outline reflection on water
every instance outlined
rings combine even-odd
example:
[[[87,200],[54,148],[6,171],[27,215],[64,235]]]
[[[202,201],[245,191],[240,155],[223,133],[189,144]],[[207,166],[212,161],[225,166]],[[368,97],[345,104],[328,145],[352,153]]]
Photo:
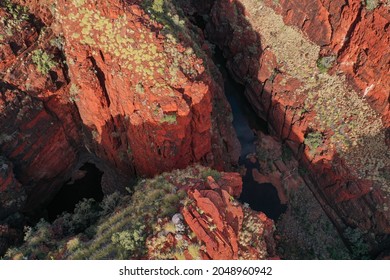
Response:
[[[233,114],[233,125],[241,146],[241,151],[239,163],[246,168],[246,173],[243,177],[243,189],[239,200],[244,203],[248,203],[251,208],[256,211],[262,211],[270,218],[276,220],[280,215],[286,211],[287,206],[281,203],[276,188],[270,183],[259,183],[254,180],[252,173],[253,169],[260,169],[258,161],[252,162],[247,156],[256,154],[256,144],[257,136],[254,132],[259,130],[268,135],[267,122],[258,117],[245,97],[244,94],[245,87],[236,82],[229,74],[226,68],[226,62],[220,49],[216,48],[214,58],[224,79],[224,84],[225,94],[231,106]]]

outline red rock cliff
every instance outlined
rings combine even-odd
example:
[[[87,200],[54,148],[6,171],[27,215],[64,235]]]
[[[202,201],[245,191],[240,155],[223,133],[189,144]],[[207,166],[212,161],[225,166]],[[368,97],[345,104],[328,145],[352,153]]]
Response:
[[[32,21],[29,14],[19,6],[19,12],[11,13],[8,9],[0,8],[2,20],[0,24],[1,36],[0,55],[1,59],[0,68],[0,123],[1,139],[0,143],[1,153],[12,163],[7,165],[17,181],[19,186],[10,188],[3,185],[1,189],[7,188],[8,192],[16,194],[20,192],[30,194],[29,204],[38,205],[44,197],[50,196],[52,190],[64,181],[66,174],[76,162],[76,144],[80,138],[77,112],[65,97],[67,80],[61,59],[60,50],[49,43],[55,37],[51,31],[43,28],[43,24],[38,19]],[[41,50],[45,55],[49,53],[53,54],[53,63],[50,73],[43,73],[37,70],[33,58],[36,50]],[[22,195],[17,198],[19,201],[17,210],[24,206],[27,196]],[[3,209],[7,209],[9,205],[3,203]]]
[[[387,16],[388,6],[382,5],[372,11],[363,11],[359,0],[347,4],[342,1],[334,1],[330,4],[319,4],[326,1],[311,1],[307,4],[293,1],[278,1],[279,5],[263,1],[244,0],[240,1],[215,1],[207,30],[208,36],[222,48],[228,60],[228,66],[235,78],[246,86],[246,95],[260,116],[268,120],[271,132],[289,145],[301,162],[302,173],[316,185],[312,189],[319,200],[323,202],[324,209],[334,209],[329,214],[341,230],[347,225],[373,232],[380,243],[382,234],[390,233],[389,191],[390,149],[386,144],[386,135],[388,107],[388,77],[389,57],[384,50],[389,49]],[[349,37],[345,44],[341,43],[342,33]],[[301,27],[303,31],[286,25],[286,22]],[[343,63],[348,60],[354,61],[352,68]],[[274,10],[282,13],[284,17],[277,15]]]
[[[382,114],[385,125],[390,127],[390,109],[389,105],[390,91],[390,83],[388,78],[390,69],[389,61],[390,55],[388,51],[390,38],[389,25],[390,20],[389,5],[384,1],[331,1],[327,0],[307,1],[290,1],[280,0],[277,5],[271,5],[275,10],[282,15],[285,23],[299,28],[311,40],[320,46],[322,55],[334,55],[338,58],[333,71],[340,71],[346,74],[349,80],[355,87],[360,95],[364,95],[376,110]],[[271,4],[272,0],[267,2]]]
[[[84,125],[89,129],[97,154],[115,164],[120,170],[128,170],[132,165],[137,174],[151,175],[174,168],[182,168],[193,162],[201,161],[222,166],[222,154],[215,154],[214,163],[212,157],[212,100],[217,91],[221,92],[219,85],[215,83],[207,69],[207,62],[198,57],[194,50],[197,46],[186,38],[185,30],[174,32],[155,21],[137,5],[123,7],[120,1],[111,1],[97,4],[87,1],[82,5],[59,1],[59,16],[66,42],[65,52],[67,59],[71,81],[71,94],[77,107]]]
[[[232,127],[227,118],[231,113],[224,98],[219,75],[212,76],[213,66],[198,45],[192,42],[190,32],[183,19],[177,18],[178,30],[172,30],[172,26],[160,24],[140,7],[141,1],[131,1],[125,4],[120,0],[105,1],[97,4],[93,1],[53,1],[52,5],[38,1],[7,1],[0,12],[5,20],[1,21],[0,70],[1,75],[0,124],[2,139],[0,146],[2,153],[13,165],[16,179],[27,192],[29,208],[33,208],[56,192],[59,188],[84,161],[92,161],[103,171],[104,191],[108,192],[120,187],[119,177],[127,177],[135,175],[151,175],[175,168],[182,168],[194,162],[201,162],[221,169],[234,163],[238,157],[237,144]],[[6,5],[15,7],[16,15]],[[22,6],[12,6],[14,2]]]
[[[266,259],[277,258],[275,251],[275,242],[273,236],[275,227],[273,221],[263,213],[251,210],[248,205],[242,205],[236,199],[240,196],[242,188],[242,181],[239,173],[221,173],[219,178],[215,179],[209,175],[206,180],[192,179],[190,185],[184,183],[181,187],[187,191],[187,196],[179,213],[173,216],[171,220],[161,220],[156,228],[162,229],[148,238],[148,255],[150,259],[172,258],[177,259],[207,259],[220,260],[243,259]]]

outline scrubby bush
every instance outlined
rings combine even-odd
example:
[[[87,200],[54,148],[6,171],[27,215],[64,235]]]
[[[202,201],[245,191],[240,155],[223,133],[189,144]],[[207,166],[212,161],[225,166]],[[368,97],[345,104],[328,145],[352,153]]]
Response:
[[[192,259],[197,260],[201,259],[200,250],[200,245],[198,244],[190,244],[187,249],[192,258]]]
[[[317,66],[321,73],[324,73],[328,71],[333,65],[336,60],[336,56],[330,55],[332,56],[328,56],[320,57],[317,61]]]
[[[351,257],[354,259],[367,259],[369,256],[369,246],[365,240],[364,239],[364,233],[358,228],[352,228],[348,227],[344,232],[345,237],[351,245]]]
[[[117,207],[118,207],[121,201],[122,196],[118,192],[114,192],[114,193],[104,197],[103,201],[100,203],[101,211],[100,215],[103,216],[109,215],[109,214],[113,213],[116,208]]]
[[[163,4],[164,6],[164,0],[153,0],[152,8],[155,12],[159,13],[163,13],[164,11]]]
[[[208,168],[207,169],[201,172],[201,176],[204,180],[205,179],[209,176],[213,177],[214,179],[214,180],[218,181],[221,177],[220,171],[219,173],[218,171]]]
[[[76,204],[73,215],[71,215],[70,228],[71,232],[76,233],[76,234],[84,231],[85,230],[97,221],[100,215],[98,206],[94,199],[84,199],[77,204]]]
[[[80,245],[80,241],[78,237],[77,237],[70,239],[66,244],[67,249],[71,252],[75,251],[79,246]]]
[[[379,0],[365,0],[364,2],[366,9],[371,11],[378,7],[379,5]]]
[[[5,7],[6,11],[12,16],[13,20],[18,22],[29,19],[28,8],[24,6],[18,5],[11,2],[13,1],[7,0],[3,0],[1,4],[1,6]]]
[[[177,117],[176,113],[174,114],[167,114],[162,117],[160,121],[162,123],[175,124],[177,121]]]
[[[145,235],[144,228],[145,230],[145,225],[141,225],[139,223],[135,229],[131,231],[129,230],[119,232],[112,235],[111,239],[113,243],[118,245],[121,249],[126,250],[132,252],[138,250],[138,249],[143,247],[143,244],[145,240]]]
[[[304,142],[304,144],[308,146],[312,152],[313,151],[314,151],[323,144],[323,137],[321,133],[317,132],[309,132],[306,136]]]
[[[10,248],[5,255],[6,258],[11,259],[48,259],[48,253],[53,246],[55,246],[56,242],[53,237],[52,231],[49,223],[42,219],[37,223],[34,227],[26,226],[24,230],[25,233],[24,238],[24,245],[18,248]]]
[[[40,49],[39,49],[32,52],[32,60],[35,65],[36,63],[37,68],[39,72],[45,75],[47,75],[51,69],[57,65],[57,63],[53,60],[54,56]]]

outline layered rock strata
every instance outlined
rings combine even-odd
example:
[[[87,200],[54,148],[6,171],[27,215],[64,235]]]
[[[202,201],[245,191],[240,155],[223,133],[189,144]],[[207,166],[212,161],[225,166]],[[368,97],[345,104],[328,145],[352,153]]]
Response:
[[[242,205],[236,200],[242,192],[242,181],[239,173],[221,173],[221,177],[216,180],[210,175],[205,181],[192,180],[192,186],[183,185],[187,190],[187,197],[184,201],[179,213],[173,216],[172,221],[166,220],[160,221],[159,227],[163,229],[150,238],[148,244],[150,258],[162,257],[190,259],[212,259],[216,260],[243,259],[265,259],[276,258],[275,242],[273,236],[275,227],[273,221],[263,213],[251,210],[248,205]],[[170,233],[167,229],[170,223],[174,225],[174,229]],[[161,239],[165,240],[161,245]]]
[[[367,62],[357,61],[355,53],[364,52],[356,38],[362,38],[361,32],[371,34],[374,25],[361,23],[352,42],[343,47],[339,47],[340,56],[323,60],[326,42],[313,40],[307,33],[286,24],[292,17],[284,18],[275,12],[276,7],[265,1],[222,1],[216,1],[210,13],[210,21],[206,29],[208,37],[222,48],[228,61],[228,66],[235,79],[246,86],[246,95],[260,116],[268,121],[272,133],[287,143],[300,161],[302,170],[306,178],[315,183],[312,189],[325,209],[332,208],[328,213],[341,231],[348,225],[375,234],[377,245],[382,242],[390,232],[389,191],[390,184],[388,175],[390,164],[389,149],[386,143],[386,114],[388,83],[384,79],[388,72],[388,57],[384,54],[380,55],[381,46],[389,46],[386,37],[386,25],[380,24],[374,26],[378,29],[375,36],[369,36],[363,45],[368,43],[371,39],[378,42],[365,58]],[[367,94],[348,84],[352,79],[356,85],[359,79],[367,79],[366,85],[376,84],[377,100],[384,100],[382,104],[368,101]],[[362,65],[355,68],[354,79],[351,71],[340,72],[346,66],[341,63],[348,55],[354,64]],[[377,12],[364,11],[368,18],[375,18],[381,22],[381,16],[388,7],[381,5]],[[300,5],[289,9],[288,14],[311,12],[311,5]],[[331,21],[354,16],[346,14],[347,5],[332,2],[333,12],[337,5],[344,7],[343,17],[332,16]],[[368,72],[378,63],[380,75],[361,74]],[[321,17],[316,17],[317,25],[324,24],[323,30],[329,28]],[[313,32],[311,36],[323,37],[330,32]],[[311,26],[309,19],[304,26]],[[342,24],[333,22],[334,27]],[[286,7],[286,1],[282,1]]]
[[[85,161],[94,162],[103,172],[103,189],[106,193],[124,188],[123,182],[134,176],[149,176],[175,168],[182,168],[194,162],[201,162],[220,169],[227,168],[237,160],[239,150],[229,118],[230,111],[224,98],[219,76],[198,44],[191,41],[192,34],[185,20],[178,17],[172,22],[158,17],[162,11],[145,12],[142,1],[123,2],[114,0],[96,3],[92,1],[24,1],[5,1],[0,10],[2,18],[1,25],[0,65],[1,75],[1,137],[0,146],[2,153],[12,164],[15,178],[27,194],[28,202],[20,203],[20,208],[32,209],[53,196],[59,189]],[[168,6],[163,12],[175,12],[175,6]]]

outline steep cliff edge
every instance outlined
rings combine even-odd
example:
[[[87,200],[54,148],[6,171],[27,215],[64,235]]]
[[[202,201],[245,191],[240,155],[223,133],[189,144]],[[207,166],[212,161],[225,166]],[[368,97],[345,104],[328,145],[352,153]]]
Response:
[[[341,72],[346,74],[348,80],[354,87],[359,95],[363,96],[382,116],[383,123],[386,127],[390,127],[390,109],[389,105],[390,91],[390,83],[388,79],[390,68],[389,64],[390,56],[387,50],[390,42],[389,27],[390,17],[388,1],[361,1],[357,0],[351,1],[310,1],[306,2],[280,0],[277,4],[273,1],[266,1],[275,11],[283,16],[284,22],[288,25],[293,25],[297,27],[312,41],[321,47],[320,54],[324,57],[333,57],[335,61],[332,73]]]
[[[134,189],[132,196],[115,193],[105,198],[98,208],[92,200],[85,200],[77,206],[74,214],[62,214],[52,225],[42,220],[36,226],[27,229],[25,237],[26,242],[18,248],[13,248],[7,252],[6,258],[15,259],[119,259],[263,259],[275,258],[274,223],[261,212],[256,212],[236,201],[242,190],[242,181],[239,174],[221,172],[198,166],[161,174],[151,179],[141,180]]]
[[[189,259],[262,259],[275,257],[274,224],[269,218],[236,201],[242,190],[239,174],[219,172],[199,167],[167,173],[150,180],[140,179],[198,163],[227,171],[236,167],[240,146],[231,123],[232,113],[223,92],[222,76],[210,58],[215,43],[222,49],[232,76],[245,87],[245,95],[259,117],[267,121],[272,136],[266,136],[252,128],[247,129],[258,141],[247,159],[257,164],[250,175],[259,183],[273,184],[281,201],[289,204],[289,210],[281,219],[277,238],[286,249],[283,256],[297,258],[307,254],[298,248],[303,244],[312,258],[355,258],[384,256],[390,244],[390,194],[389,69],[388,5],[381,1],[338,1],[319,0],[314,2],[241,0],[192,1],[178,0],[113,0],[103,1],[81,0],[4,0],[0,5],[0,255],[22,236],[23,218],[11,216],[16,212],[32,213],[50,200],[64,184],[72,184],[87,173],[81,169],[87,162],[96,168],[105,197],[101,204],[87,198],[79,202],[72,213],[63,214],[51,224],[42,220],[33,227],[25,227],[25,245],[7,252],[7,258],[108,259],[112,258]],[[286,155],[279,140],[290,147],[296,159],[279,159]],[[338,231],[336,231],[312,197],[311,191]],[[128,186],[132,196],[121,196],[114,191],[124,192]],[[347,253],[339,237],[339,231],[351,253]],[[129,181],[136,178],[140,180],[133,190]],[[309,234],[316,231],[319,235],[312,239]],[[322,240],[326,245],[315,248]]]
[[[228,117],[231,113],[224,97],[219,75],[201,49],[202,37],[195,43],[190,36],[198,36],[187,27],[185,20],[178,17],[167,21],[164,14],[177,13],[174,6],[151,8],[151,4],[143,1],[106,1],[97,4],[93,1],[6,1],[0,6],[1,20],[0,70],[1,76],[1,124],[1,154],[10,162],[6,180],[2,188],[15,193],[19,201],[2,203],[0,218],[10,212],[22,209],[26,211],[32,210],[51,198],[82,164],[87,161],[95,163],[103,172],[103,191],[109,193],[125,187],[124,180],[137,176],[149,176],[176,168],[183,168],[197,161],[221,169],[229,169],[237,160],[239,147]],[[17,195],[17,191],[26,195]]]
[[[157,7],[143,3],[150,13],[146,13],[135,1],[130,5],[125,6],[119,1],[110,1],[96,4],[84,0],[83,4],[58,1],[58,15],[66,42],[65,50],[71,81],[71,93],[84,125],[92,136],[92,148],[100,156],[115,164],[120,170],[128,170],[131,166],[138,175],[151,175],[174,168],[183,168],[194,162],[201,162],[221,167],[234,160],[234,152],[230,160],[227,154],[220,151],[213,154],[212,145],[221,146],[213,141],[213,133],[218,133],[212,119],[213,99],[224,93],[212,77],[207,60],[202,60],[198,42],[191,41],[190,30],[186,28],[184,19],[180,19],[174,5]],[[229,155],[233,148],[228,137],[235,134],[227,129],[228,133],[221,137],[228,143]],[[177,15],[172,19],[163,17],[168,14]]]
[[[351,43],[340,49],[342,53],[337,58],[323,53],[319,44],[328,44],[310,40],[310,36],[297,29],[285,24],[282,17],[273,10],[276,6],[264,1],[222,1],[216,1],[210,13],[210,21],[206,28],[208,37],[222,48],[230,69],[236,80],[246,85],[246,95],[260,116],[268,121],[272,133],[287,143],[300,161],[302,171],[307,179],[315,183],[312,189],[324,208],[333,210],[327,211],[341,231],[345,230],[346,225],[360,228],[363,232],[375,234],[375,240],[366,235],[371,240],[373,248],[380,248],[386,244],[390,231],[389,194],[389,148],[386,143],[388,96],[388,82],[385,78],[388,73],[388,54],[380,55],[385,45],[388,50],[386,25],[359,24],[360,30],[355,36],[362,38],[362,32],[367,35],[367,41]],[[343,70],[342,57],[354,56],[354,52],[364,52],[364,46],[370,40],[377,41],[369,52],[374,54],[366,56],[367,62],[350,58],[357,64],[354,68],[357,72],[336,73],[334,69]],[[297,3],[295,7],[288,10],[288,14],[312,12],[311,5],[302,5]],[[354,81],[354,86],[359,79],[368,79],[366,84],[361,92],[348,85],[348,81]],[[378,18],[388,7],[381,5],[377,11],[364,11],[367,19],[372,18],[371,12]],[[365,95],[366,86],[375,85],[375,98],[367,100],[368,90]],[[322,30],[328,28],[321,16],[311,22],[319,21]],[[378,66],[379,75],[368,75],[374,64]],[[327,32],[313,32],[311,36],[326,37]],[[375,36],[370,36],[373,26],[378,29]],[[342,3],[331,3],[342,7]],[[345,17],[354,16],[343,13]],[[337,19],[337,14],[330,19]],[[312,17],[319,15],[313,12]],[[374,99],[379,102],[369,102]],[[295,20],[303,19],[298,16]]]
[[[17,182],[20,188],[8,188],[9,193],[21,192],[26,194],[18,197],[18,207],[13,207],[12,211],[20,210],[26,206],[26,202],[34,207],[42,203],[42,198],[49,197],[52,191],[56,191],[76,162],[77,158],[76,146],[80,139],[80,126],[78,120],[77,112],[64,96],[66,95],[67,73],[62,61],[61,49],[51,44],[56,38],[50,30],[46,29],[41,21],[28,13],[27,8],[13,4],[9,1],[3,1],[0,10],[1,15],[0,74],[0,108],[1,154],[13,164],[6,164]],[[0,213],[0,217],[4,218],[9,211],[9,205],[14,203],[10,200],[6,203],[2,202]]]

